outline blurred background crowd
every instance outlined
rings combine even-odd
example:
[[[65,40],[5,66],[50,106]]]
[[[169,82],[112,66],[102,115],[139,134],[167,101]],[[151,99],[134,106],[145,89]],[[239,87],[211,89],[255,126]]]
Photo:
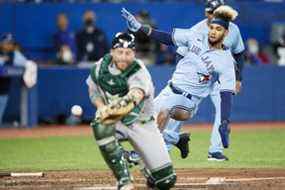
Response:
[[[45,36],[48,40],[46,41],[52,41],[52,45],[43,46],[42,44],[27,48],[23,47],[21,43],[17,43],[17,38],[12,31],[7,31],[12,34],[13,38],[12,42],[15,43],[18,49],[22,47],[22,50],[37,52],[36,51],[47,54],[44,58],[36,56],[32,59],[37,59],[44,64],[51,64],[68,65],[77,64],[81,62],[91,62],[96,61],[103,55],[108,52],[111,39],[106,35],[106,31],[98,23],[99,18],[101,23],[104,22],[104,17],[97,18],[96,11],[91,9],[86,9],[80,16],[81,21],[80,28],[71,26],[73,22],[74,16],[64,11],[59,11],[54,20],[48,19],[48,23],[52,21],[56,29],[49,36]],[[248,64],[255,65],[270,64],[285,65],[284,55],[285,39],[285,22],[275,22],[273,17],[270,28],[267,33],[269,40],[261,42],[253,35],[252,36],[246,35],[244,42],[247,48],[246,61]],[[143,58],[147,65],[156,64],[175,64],[174,59],[174,55],[175,49],[158,43],[148,37],[141,32],[136,35],[138,57]],[[141,3],[150,2],[162,2],[186,3],[190,0],[154,0],[150,1],[144,0],[12,0],[8,1],[2,1],[2,3],[7,2],[9,3],[14,2],[15,4],[30,3],[29,5],[38,4],[46,4],[54,6],[48,3],[63,4],[70,3],[95,4],[101,2],[121,3],[122,2],[137,2]],[[136,17],[143,23],[156,27],[157,21],[147,9],[141,9],[136,12]],[[284,4],[283,0],[255,0],[256,3],[260,2],[277,3]],[[203,4],[204,0],[194,0],[190,3]],[[241,0],[238,2],[253,2],[246,0]],[[235,2],[235,0],[228,0],[227,3]],[[244,10],[239,10],[242,17]],[[263,22],[259,20],[256,27]],[[118,17],[116,22],[122,22]],[[243,31],[241,29],[241,34],[245,36]]]

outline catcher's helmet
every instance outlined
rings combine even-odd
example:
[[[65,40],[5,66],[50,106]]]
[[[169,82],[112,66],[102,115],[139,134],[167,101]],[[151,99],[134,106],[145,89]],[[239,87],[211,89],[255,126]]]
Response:
[[[112,47],[113,49],[118,48],[129,48],[134,49],[135,47],[135,38],[133,34],[118,32],[120,33],[117,33],[112,41]]]
[[[210,13],[214,12],[215,8],[216,9],[220,6],[225,4],[224,1],[225,0],[206,0],[205,7],[206,7],[205,10],[206,12],[210,12]]]

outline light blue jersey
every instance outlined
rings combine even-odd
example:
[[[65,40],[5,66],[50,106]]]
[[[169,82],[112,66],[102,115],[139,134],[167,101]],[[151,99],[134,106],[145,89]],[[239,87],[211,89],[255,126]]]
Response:
[[[216,86],[217,80],[220,84],[218,89],[217,87],[217,92],[226,91],[234,92],[236,80],[235,78],[234,59],[229,49],[210,49],[208,43],[208,38],[201,34],[195,33],[191,33],[191,35],[187,41],[187,54],[179,61],[171,79],[171,85],[166,86],[155,99],[154,105],[157,113],[163,110],[170,110],[175,107],[181,107],[189,112],[192,117],[194,116],[198,109],[200,102],[211,93]],[[177,121],[173,119],[169,119],[163,131],[163,136],[169,151],[173,144],[177,144],[181,127],[181,121]],[[218,130],[214,129],[216,140],[218,147],[214,149],[210,148],[209,151],[215,150],[220,151],[220,146],[221,142]],[[177,38],[175,38],[175,34],[177,34],[181,31],[178,28],[174,33],[174,42],[178,45],[185,43]],[[182,94],[178,94],[174,92],[173,87],[182,91]],[[191,94],[191,99],[186,95]]]
[[[230,22],[229,27],[229,32],[225,39],[223,44],[229,49],[227,51],[217,50],[209,50],[208,43],[208,35],[209,29],[207,23],[207,19],[205,19],[200,22],[189,29],[175,29],[173,32],[173,40],[178,48],[176,52],[184,57],[178,64],[172,79],[176,85],[190,93],[200,97],[204,97],[210,94],[211,99],[215,107],[215,120],[211,136],[211,144],[209,148],[209,153],[219,152],[223,151],[220,135],[218,130],[221,123],[221,102],[220,91],[235,91],[235,78],[234,65],[235,61],[231,54],[237,54],[243,52],[245,48],[243,42],[238,26]],[[191,49],[198,49],[192,47],[194,43],[196,46],[199,40],[203,43],[200,54],[201,60],[208,56],[208,60],[211,60],[214,70],[212,77],[216,72],[218,75],[218,82],[212,83],[214,82],[213,77],[209,84],[205,84],[204,88],[199,90],[199,75],[195,74],[195,68],[190,68],[189,63],[196,59],[195,57],[191,55]],[[165,134],[164,134],[166,141],[173,144],[179,139],[179,131],[181,126],[179,121],[171,121],[166,127]],[[194,84],[193,81],[197,81]]]
[[[192,34],[193,32],[198,33],[207,37],[208,35],[209,30],[206,18],[189,29],[179,29],[179,33],[174,34],[173,37],[174,41],[179,41],[185,43],[177,44],[178,48],[176,52],[184,57],[187,53],[187,42],[191,36],[191,32]],[[229,28],[229,32],[227,36],[225,37],[224,41],[224,45],[229,48],[232,53],[235,54],[241,53],[245,49],[243,41],[241,36],[240,31],[237,25],[231,22],[230,21]]]
[[[181,33],[185,33],[183,29],[175,29],[173,35],[174,42],[178,46],[183,46],[187,47],[187,53],[183,56],[185,57],[178,62],[175,72],[173,74],[171,81],[174,85],[182,89],[191,94],[202,98],[208,96],[211,91],[213,87],[213,83],[218,80],[220,84],[220,91],[235,91],[235,77],[234,60],[229,49],[225,50],[221,49],[210,49],[208,42],[208,37],[205,35],[191,31],[188,32],[186,41],[185,38],[181,38]]]

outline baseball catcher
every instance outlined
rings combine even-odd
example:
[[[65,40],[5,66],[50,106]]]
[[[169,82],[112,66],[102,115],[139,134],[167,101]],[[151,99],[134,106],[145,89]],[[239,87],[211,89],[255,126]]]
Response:
[[[116,133],[120,133],[128,139],[131,144],[141,157],[145,167],[144,172],[147,179],[147,185],[151,188],[161,190],[167,190],[174,186],[176,178],[170,158],[161,134],[156,125],[153,115],[153,103],[154,89],[150,74],[141,61],[135,58],[135,44],[133,35],[126,33],[117,33],[112,42],[112,48],[109,54],[105,55],[102,59],[95,63],[87,80],[87,84],[89,88],[89,94],[91,102],[96,106],[97,110],[95,118],[91,124],[95,138],[104,159],[118,181],[118,190],[128,190],[134,188],[123,150],[115,136]]]

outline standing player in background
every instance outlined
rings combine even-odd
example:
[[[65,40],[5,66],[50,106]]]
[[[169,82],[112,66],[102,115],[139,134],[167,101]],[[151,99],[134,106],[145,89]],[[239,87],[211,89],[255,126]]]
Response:
[[[135,19],[131,14],[124,10],[122,10],[123,17],[127,20],[128,28],[133,31],[143,31],[152,38],[156,39],[162,43],[169,45],[175,45],[178,47],[177,52],[177,60],[179,60],[185,56],[190,49],[189,44],[189,37],[193,33],[198,33],[203,36],[207,36],[209,29],[209,25],[214,16],[214,12],[225,12],[222,0],[208,0],[206,3],[206,7],[205,11],[207,18],[197,24],[189,29],[175,29],[171,35],[161,31],[155,30],[148,26],[143,26],[138,22]],[[223,154],[223,148],[219,131],[219,126],[228,125],[229,121],[221,120],[221,100],[219,86],[220,86],[218,82],[216,82],[210,94],[215,107],[215,120],[211,137],[211,144],[208,153],[208,160],[224,161],[229,159]],[[243,65],[244,45],[238,27],[233,23],[229,21],[229,29],[228,27],[229,34],[225,37],[224,42],[225,46],[229,47],[236,61],[236,92],[239,92],[241,87],[241,72]],[[175,144],[180,149],[182,158],[186,158],[189,152],[188,147],[189,135],[185,134],[179,135],[181,121],[170,118],[164,132],[164,139],[168,145]],[[166,114],[160,114],[162,121],[167,118]],[[187,120],[187,118],[182,118],[182,120]],[[181,105],[179,108],[184,109]]]
[[[104,54],[108,52],[108,44],[106,36],[104,31],[99,28],[96,24],[96,15],[94,11],[92,10],[86,10],[83,15],[83,17],[84,27],[76,33],[75,40],[76,40],[77,50],[77,61],[80,62],[89,62],[98,61]]]
[[[159,190],[168,190],[175,185],[176,178],[171,161],[161,134],[158,129],[154,120],[153,114],[154,114],[153,106],[154,87],[149,73],[142,62],[135,58],[135,39],[132,34],[122,33],[118,33],[113,40],[111,52],[95,63],[87,80],[89,91],[90,100],[97,108],[95,120],[91,123],[96,141],[105,160],[105,161],[112,171],[118,182],[118,190],[128,190],[133,189],[132,178],[128,169],[127,162],[124,157],[124,152],[115,136],[117,131],[128,139],[138,153],[140,154],[145,165],[145,174],[147,178],[147,185],[152,188]]]
[[[16,42],[11,33],[7,33],[7,34],[2,35],[0,43],[0,65],[1,69],[7,67],[22,67],[24,68],[23,79],[25,85],[29,88],[31,88],[36,84],[37,80],[37,64],[32,61],[27,59],[18,49]],[[0,126],[1,128],[3,116],[8,102],[9,96],[9,91],[11,87],[11,77],[9,76],[0,76]]]

